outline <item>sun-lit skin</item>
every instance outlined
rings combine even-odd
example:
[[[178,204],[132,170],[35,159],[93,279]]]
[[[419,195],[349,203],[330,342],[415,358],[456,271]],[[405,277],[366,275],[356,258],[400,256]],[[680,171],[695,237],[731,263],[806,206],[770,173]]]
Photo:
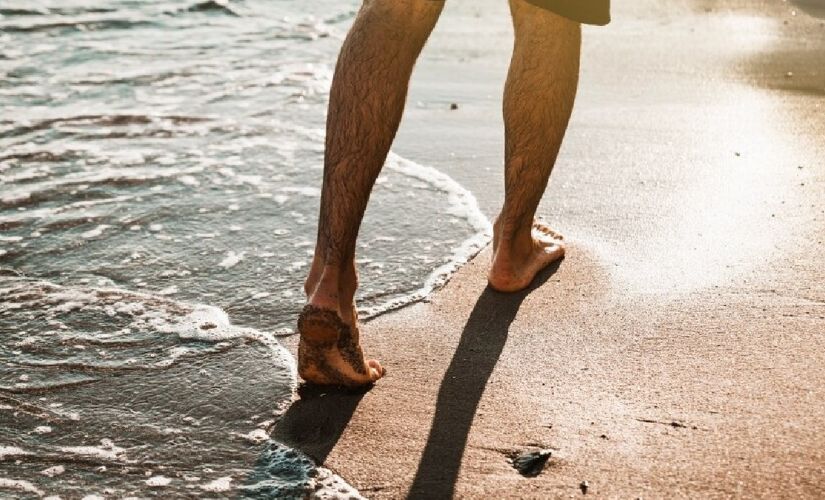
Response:
[[[354,386],[370,384],[386,373],[378,361],[365,359],[360,345],[357,314],[354,297],[358,284],[354,247],[371,190],[390,149],[402,115],[412,68],[442,10],[443,2],[430,0],[365,0],[342,47],[332,84],[327,122],[324,174],[316,249],[305,287],[307,303],[299,318],[299,374],[308,382]],[[580,25],[520,0],[510,0],[515,37],[513,53],[504,93],[503,111],[505,126],[505,201],[494,225],[493,257],[488,279],[490,286],[500,291],[517,291],[527,287],[539,271],[565,254],[561,236],[535,217],[535,211],[548,183],[572,110],[578,79],[580,44]]]

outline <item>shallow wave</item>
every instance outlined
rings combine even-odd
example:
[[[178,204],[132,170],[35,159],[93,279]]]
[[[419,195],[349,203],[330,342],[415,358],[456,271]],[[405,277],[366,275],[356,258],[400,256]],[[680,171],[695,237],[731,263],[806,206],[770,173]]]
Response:
[[[187,12],[217,12],[232,16],[240,17],[240,14],[232,8],[227,0],[206,0],[181,10]]]
[[[59,15],[57,16],[87,14],[98,13],[107,13],[114,12],[118,9],[112,8],[95,7],[85,6],[79,6],[77,7],[66,7],[62,8],[58,7],[46,7],[38,9],[34,8],[4,8],[0,7],[0,15],[10,17],[15,16]]]
[[[412,179],[417,179],[426,183],[433,189],[447,196],[448,205],[447,212],[465,222],[473,229],[471,235],[463,240],[452,248],[449,258],[431,271],[420,286],[400,296],[395,296],[387,300],[382,300],[382,294],[374,294],[368,297],[373,304],[359,307],[359,313],[363,319],[369,319],[400,308],[423,299],[439,288],[445,285],[457,270],[471,259],[488,244],[492,237],[492,224],[480,208],[474,195],[444,172],[430,166],[425,166],[390,152],[384,168]],[[297,128],[296,132],[314,140],[323,141],[324,133],[320,130]]]
[[[238,489],[239,496],[243,498],[309,498],[323,500],[333,499],[364,500],[363,496],[341,478],[326,468],[313,466],[313,460],[301,452],[272,441],[268,441],[256,463],[255,469]]]
[[[175,115],[112,114],[104,115],[86,115],[68,116],[36,120],[20,124],[12,122],[6,122],[12,125],[5,130],[0,131],[0,138],[9,138],[28,134],[62,125],[99,126],[119,126],[146,125],[167,122],[173,125],[196,123],[212,120],[210,117]],[[24,154],[16,156],[8,154],[0,156],[0,161],[16,158],[21,159],[32,159]],[[58,161],[64,158],[34,158],[40,161]]]
[[[448,260],[433,270],[427,277],[421,287],[403,296],[363,309],[364,317],[374,317],[424,299],[437,289],[445,285],[453,274],[487,245],[492,238],[492,226],[489,220],[482,212],[474,195],[446,174],[432,167],[421,165],[391,153],[386,167],[408,176],[428,183],[448,196],[451,213],[463,219],[474,229],[475,233],[454,247]]]
[[[120,30],[159,25],[156,22],[149,20],[90,18],[81,18],[74,20],[66,20],[39,22],[31,22],[14,24],[12,23],[4,23],[0,26],[0,30],[7,33],[27,33],[57,31],[65,32],[68,31],[85,31]]]
[[[107,486],[109,494],[127,494],[136,487],[154,489],[170,495],[231,492],[242,497],[314,498],[363,497],[333,472],[318,466],[305,454],[270,440],[268,433],[287,405],[272,406],[262,394],[268,391],[249,362],[260,366],[261,360],[243,354],[245,342],[252,341],[270,353],[279,386],[289,391],[295,380],[295,370],[286,352],[270,333],[231,324],[226,313],[212,306],[187,304],[160,297],[120,289],[64,286],[17,276],[0,277],[0,326],[6,327],[12,311],[24,311],[32,317],[3,342],[15,350],[15,358],[5,360],[9,369],[0,378],[16,382],[0,387],[0,424],[15,414],[15,425],[0,427],[0,473],[4,462],[17,461],[16,472],[26,478],[41,469],[36,482],[16,478],[0,484],[0,489],[21,489],[21,481],[43,493],[73,494]],[[229,433],[237,444],[215,452],[214,461],[223,466],[218,474],[196,454],[180,458],[178,445],[195,452],[201,439],[210,442]],[[139,379],[147,383],[163,382],[152,401],[143,402],[141,397],[121,387],[139,388]],[[227,415],[214,421],[213,404],[226,404]],[[85,357],[70,355],[78,360],[52,359],[80,347]],[[211,379],[210,372],[222,373],[215,392],[203,381]],[[211,398],[202,401],[198,387],[183,389],[197,379]],[[231,467],[231,463],[255,462],[252,472]],[[131,428],[128,435],[102,424],[106,422]],[[86,384],[97,383],[97,389],[80,394]],[[221,352],[228,359],[224,365],[214,359]],[[79,378],[71,379],[61,376],[77,370]],[[38,355],[37,362],[26,361],[29,352]],[[109,328],[96,317],[110,317]],[[22,426],[32,429],[27,433],[15,433]],[[116,382],[125,376],[134,380],[120,384]],[[208,357],[209,363],[199,363],[196,359]],[[204,348],[204,342],[222,349]],[[240,379],[231,373],[242,369]],[[277,370],[288,365],[286,373]],[[163,349],[146,349],[166,345]]]
[[[323,122],[334,56],[358,2],[326,0],[314,2],[200,2],[193,0],[114,1],[112,9],[98,12],[92,2],[44,0],[42,10],[22,1],[2,5],[10,12],[0,22],[5,75],[0,83],[0,96],[7,111],[0,124],[0,356],[7,369],[0,376],[0,441],[19,451],[0,450],[0,472],[48,494],[126,496],[265,495],[290,492],[358,495],[330,473],[314,467],[304,455],[269,441],[268,434],[291,400],[295,381],[294,362],[276,340],[289,333],[303,301],[300,285],[312,257],[323,164]],[[356,251],[363,284],[358,297],[363,317],[370,317],[425,297],[489,241],[490,226],[471,194],[442,172],[391,154],[373,193]]]

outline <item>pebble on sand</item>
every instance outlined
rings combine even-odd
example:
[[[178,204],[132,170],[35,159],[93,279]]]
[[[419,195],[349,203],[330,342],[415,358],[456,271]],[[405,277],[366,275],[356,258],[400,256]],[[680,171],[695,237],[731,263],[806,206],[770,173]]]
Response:
[[[525,453],[515,456],[512,460],[513,467],[522,475],[528,477],[534,477],[541,473],[546,463],[551,456],[551,450],[541,450],[537,451]]]

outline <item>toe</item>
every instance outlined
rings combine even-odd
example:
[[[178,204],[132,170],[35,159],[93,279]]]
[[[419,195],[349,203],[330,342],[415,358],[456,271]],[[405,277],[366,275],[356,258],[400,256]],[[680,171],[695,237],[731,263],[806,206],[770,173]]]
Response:
[[[386,373],[386,370],[377,360],[373,359],[367,361],[368,368],[370,379],[373,381],[377,380],[383,377]]]
[[[544,247],[543,251],[546,256],[552,256],[558,258],[564,255],[565,249],[564,245],[561,245],[557,243],[551,243],[545,247]]]
[[[563,236],[557,232],[550,228],[546,226],[536,226],[536,232],[538,233],[533,235],[543,239],[550,239],[559,241],[563,241]]]
[[[563,235],[552,229],[548,223],[544,219],[540,218],[536,218],[534,221],[533,227],[540,232],[559,240],[563,240]]]

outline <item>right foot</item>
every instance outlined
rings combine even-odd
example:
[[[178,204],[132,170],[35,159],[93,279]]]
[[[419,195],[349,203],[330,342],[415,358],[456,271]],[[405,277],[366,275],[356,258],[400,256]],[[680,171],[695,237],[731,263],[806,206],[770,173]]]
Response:
[[[300,341],[298,351],[298,371],[300,376],[308,382],[325,385],[339,385],[355,387],[371,384],[385,374],[385,369],[375,360],[366,360],[359,343],[359,331],[355,319],[350,323],[343,320],[337,311],[308,304],[303,309],[298,320],[298,330],[300,334]]]
[[[497,226],[493,244],[493,261],[488,277],[488,283],[495,290],[505,292],[513,292],[526,289],[540,271],[564,256],[565,249],[562,236],[553,230],[543,222],[535,219],[531,228],[529,238],[519,242],[511,240],[504,240],[498,236],[499,230]]]

